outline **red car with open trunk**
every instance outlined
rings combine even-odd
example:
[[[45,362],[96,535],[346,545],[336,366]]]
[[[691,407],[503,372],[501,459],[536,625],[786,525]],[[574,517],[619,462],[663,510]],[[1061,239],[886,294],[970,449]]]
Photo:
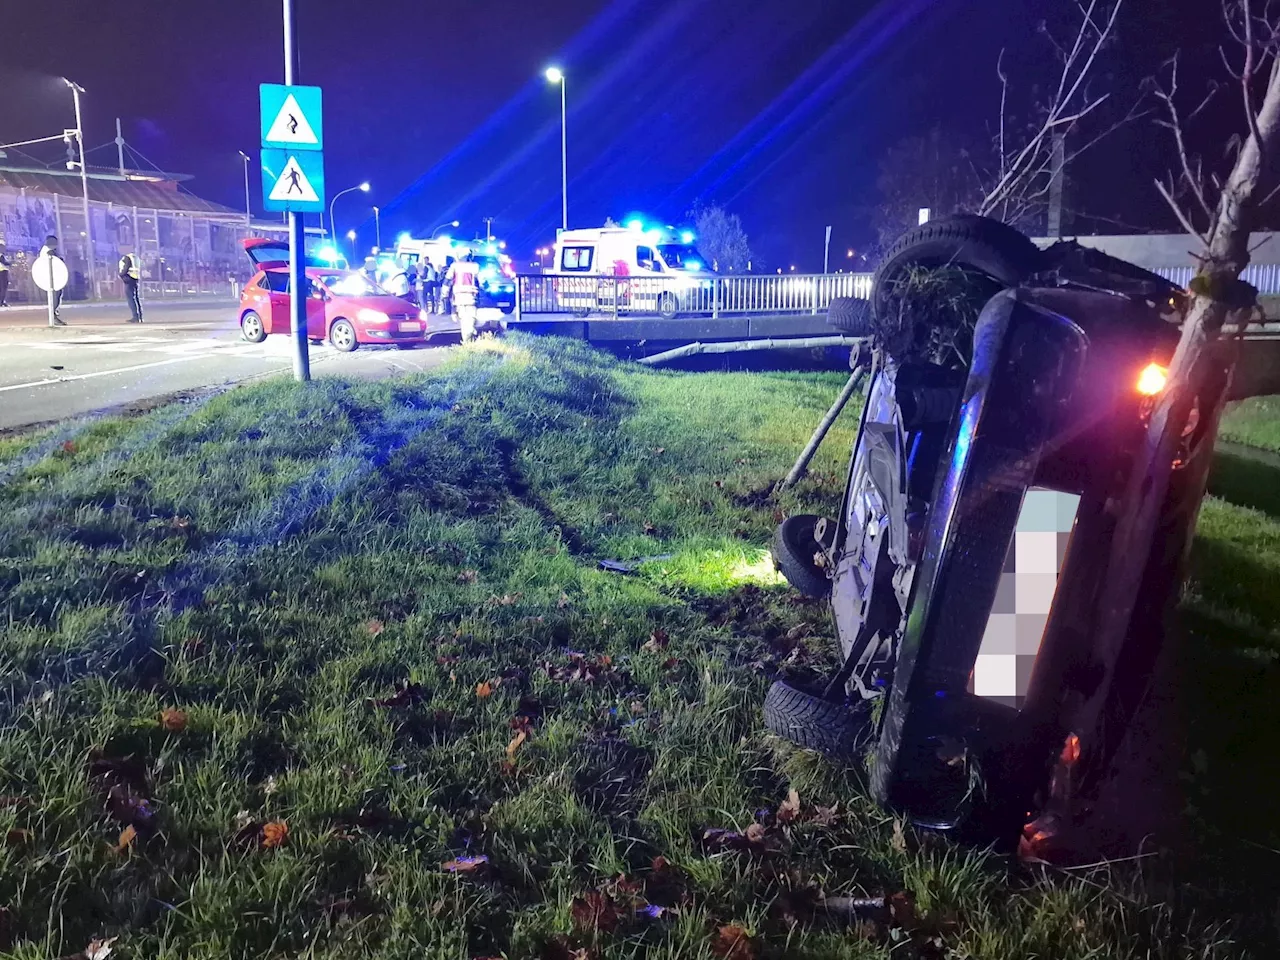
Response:
[[[304,268],[309,287],[306,300],[307,334],[311,340],[328,339],[334,348],[348,353],[362,344],[393,344],[403,349],[416,346],[441,333],[456,333],[459,329],[455,317],[432,315],[406,299],[392,295],[359,272],[329,267],[309,259]],[[253,238],[242,241],[245,249],[257,270],[240,295],[239,323],[244,339],[260,343],[270,334],[290,334],[289,244],[276,240]]]

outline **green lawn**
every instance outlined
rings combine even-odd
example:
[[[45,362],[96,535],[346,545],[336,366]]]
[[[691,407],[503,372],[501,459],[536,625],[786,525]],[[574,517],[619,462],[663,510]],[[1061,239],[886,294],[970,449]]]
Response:
[[[857,775],[764,735],[759,704],[776,669],[822,665],[831,641],[827,611],[781,586],[764,550],[782,512],[830,512],[838,499],[855,418],[844,417],[798,491],[768,497],[844,379],[841,375],[673,374],[620,365],[579,345],[518,338],[470,350],[432,376],[373,384],[267,382],[200,402],[0,442],[0,587],[8,614],[0,657],[0,954],[29,960],[75,954],[95,939],[115,937],[113,958],[807,957],[1162,958],[1237,956],[1231,920],[1253,908],[1212,883],[1158,882],[1133,863],[1070,876],[1029,871],[898,824],[864,800]],[[1223,680],[1248,674],[1247,690],[1215,687],[1214,703],[1252,703],[1275,731],[1276,598],[1244,585],[1280,567],[1280,523],[1263,512],[1210,501],[1187,608]],[[1210,831],[1230,811],[1215,774],[1255,744],[1244,725],[1215,717],[1195,728],[1193,821]],[[889,917],[853,924],[814,909],[826,897],[895,896]],[[630,577],[598,570],[598,560],[664,556]],[[1275,831],[1264,824],[1251,835],[1266,847]]]

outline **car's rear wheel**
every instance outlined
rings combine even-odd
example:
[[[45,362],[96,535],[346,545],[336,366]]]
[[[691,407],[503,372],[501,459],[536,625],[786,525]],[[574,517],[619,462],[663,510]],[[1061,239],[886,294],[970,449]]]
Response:
[[[355,330],[351,323],[344,319],[339,319],[331,326],[329,339],[332,346],[340,352],[352,352],[357,348],[358,344]]]
[[[670,293],[665,293],[660,296],[658,303],[658,310],[660,315],[665,319],[672,319],[676,317],[679,309],[679,305],[676,297]]]
[[[252,343],[260,343],[264,341],[267,335],[261,318],[255,311],[246,311],[241,320],[242,335],[245,340]]]

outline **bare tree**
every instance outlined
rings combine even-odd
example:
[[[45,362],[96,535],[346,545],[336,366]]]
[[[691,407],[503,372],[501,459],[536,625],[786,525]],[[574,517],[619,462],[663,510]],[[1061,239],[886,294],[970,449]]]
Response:
[[[1124,0],[1077,0],[1080,17],[1073,39],[1065,43],[1058,41],[1046,25],[1040,27],[1058,57],[1061,66],[1048,98],[1032,106],[1029,119],[1020,116],[1010,105],[1010,79],[1001,53],[996,70],[1001,83],[1001,103],[993,147],[994,159],[991,169],[983,172],[984,192],[974,212],[1016,224],[1048,202],[1056,167],[1063,167],[1112,132],[1141,115],[1138,101],[1100,130],[1084,128],[1083,123],[1112,99],[1112,93],[1098,91],[1095,75],[1100,58],[1115,38],[1115,28]]]

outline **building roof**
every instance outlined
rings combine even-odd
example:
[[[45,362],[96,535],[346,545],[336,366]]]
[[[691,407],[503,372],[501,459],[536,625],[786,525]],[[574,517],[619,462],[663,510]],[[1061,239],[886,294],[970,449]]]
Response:
[[[118,170],[96,170],[91,168],[88,172],[88,191],[90,200],[117,205],[186,213],[198,213],[218,217],[243,218],[243,212],[207,201],[179,189],[177,179],[168,174],[127,171],[122,175]],[[0,165],[0,187],[78,199],[82,197],[82,187],[79,172]]]

